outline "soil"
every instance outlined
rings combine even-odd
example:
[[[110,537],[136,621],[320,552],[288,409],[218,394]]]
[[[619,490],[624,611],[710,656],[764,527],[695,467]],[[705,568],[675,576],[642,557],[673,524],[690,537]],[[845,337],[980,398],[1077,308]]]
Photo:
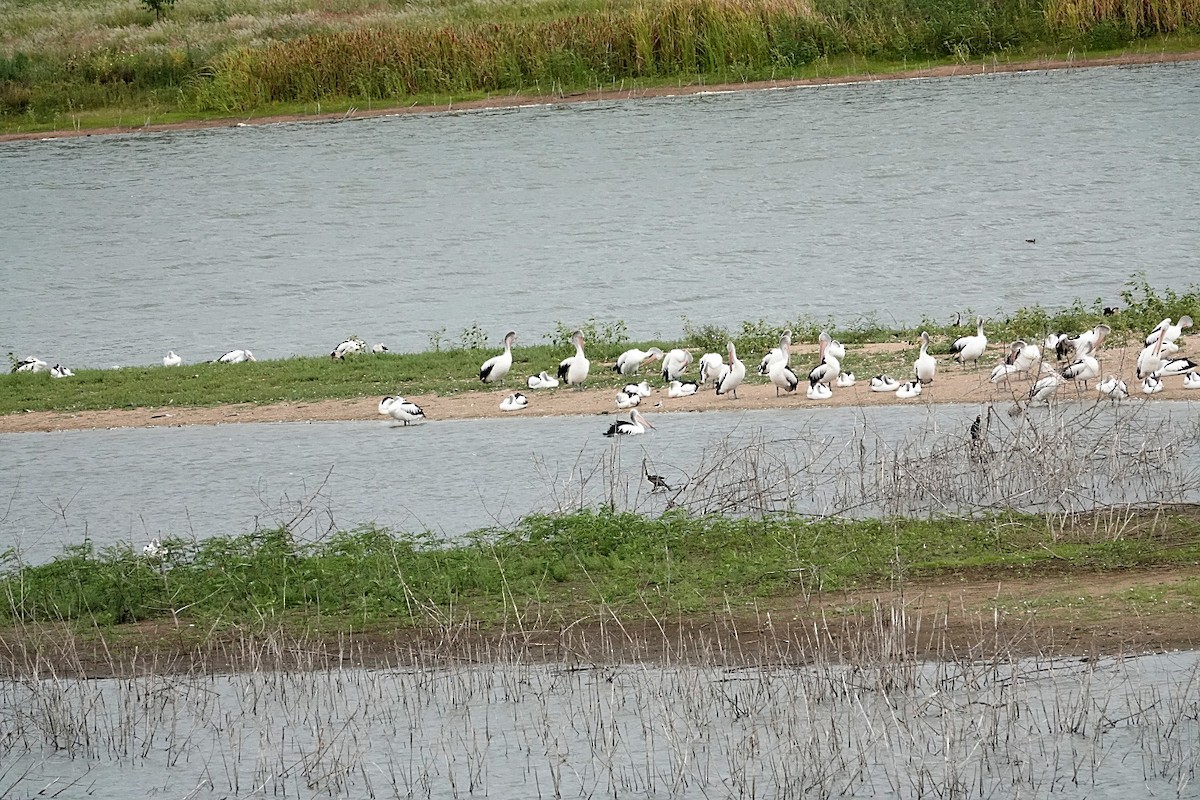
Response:
[[[890,80],[949,77],[1101,66],[1132,66],[1200,60],[1200,52],[1162,53],[1134,53],[1102,58],[1040,59],[1009,63],[979,63],[941,66],[879,74],[865,73],[802,79],[760,81],[731,84],[703,84],[623,90],[603,90],[551,95],[506,95],[436,106],[416,105],[353,110],[337,113],[252,116],[145,125],[0,134],[0,142],[141,132],[157,132],[297,122],[331,122],[387,116],[452,112],[537,105],[612,100],[625,100],[726,91],[744,91]]]

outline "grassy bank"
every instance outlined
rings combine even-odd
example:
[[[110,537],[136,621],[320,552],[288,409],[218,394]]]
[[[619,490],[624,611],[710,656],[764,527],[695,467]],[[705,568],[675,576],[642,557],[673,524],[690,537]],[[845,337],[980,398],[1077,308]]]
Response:
[[[162,20],[133,0],[102,0],[70,6],[55,0],[0,0],[0,124],[4,131],[175,121],[190,118],[448,102],[509,93],[561,94],[586,90],[886,72],[942,64],[1110,54],[1129,51],[1182,51],[1200,48],[1200,0],[1150,0],[1134,3],[1099,0],[961,0],[951,3],[924,0],[697,0],[525,2],[482,3],[477,0],[450,0],[415,6],[402,1],[342,0],[335,4],[309,0],[180,0]]]
[[[326,356],[299,357],[234,365],[202,363],[174,367],[128,367],[118,370],[78,370],[72,379],[51,379],[47,373],[0,374],[0,415],[31,411],[77,411],[125,408],[289,402],[405,394],[451,394],[483,388],[477,377],[480,363],[497,352],[482,331],[472,327],[456,337],[431,336],[432,351],[410,354],[366,354],[335,361]],[[849,345],[848,368],[864,375],[887,371],[906,374],[916,350],[869,354],[856,346],[881,342],[915,342],[921,330],[929,330],[936,340],[931,352],[944,354],[955,337],[975,333],[974,313],[967,308],[957,325],[927,319],[914,328],[892,329],[867,316],[845,326],[807,316],[784,322],[746,321],[733,330],[686,321],[682,342],[631,341],[624,323],[583,323],[592,367],[589,387],[618,387],[628,381],[609,370],[617,355],[631,346],[687,347],[698,354],[707,351],[724,354],[726,341],[733,340],[751,372],[764,352],[775,346],[784,327],[792,329],[794,343],[815,342],[822,329]],[[1081,332],[1102,321],[1115,329],[1110,341],[1139,340],[1164,317],[1176,319],[1186,314],[1200,320],[1200,288],[1157,290],[1138,277],[1129,282],[1119,314],[1106,317],[1100,299],[1089,304],[1079,300],[1066,308],[1052,311],[1036,305],[986,322],[986,332],[994,344],[1025,337],[1038,340],[1050,331]],[[559,361],[574,352],[566,343],[573,327],[561,324],[541,339],[552,343],[515,348],[513,369],[505,385],[520,389],[526,376],[546,370],[553,373]],[[644,376],[655,377],[654,364],[642,370]]]
[[[535,618],[543,625],[565,624],[607,609],[626,620],[661,615],[714,613],[752,605],[766,609],[802,594],[839,591],[864,586],[896,587],[907,581],[953,576],[1011,579],[1036,574],[1082,574],[1139,567],[1195,565],[1200,559],[1200,519],[1192,508],[1058,519],[1005,515],[984,519],[809,521],[785,517],[750,520],[668,514],[660,518],[601,512],[527,518],[510,531],[480,531],[451,547],[430,537],[366,528],[338,533],[317,542],[299,542],[284,528],[204,541],[168,540],[161,558],[149,558],[127,545],[98,552],[88,543],[72,547],[52,563],[36,566],[9,565],[0,580],[0,620],[10,624],[70,621],[106,625],[183,616],[203,623],[284,620],[360,625],[383,621],[405,626],[467,619],[503,625]],[[1190,608],[1200,601],[1200,581],[1192,580],[1176,591],[1173,600]]]

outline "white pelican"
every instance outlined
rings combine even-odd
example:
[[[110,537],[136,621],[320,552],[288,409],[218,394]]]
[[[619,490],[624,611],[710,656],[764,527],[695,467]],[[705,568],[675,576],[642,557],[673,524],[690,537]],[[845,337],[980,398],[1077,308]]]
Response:
[[[880,374],[871,378],[870,383],[870,390],[873,392],[894,392],[899,388],[900,384],[896,379],[889,375],[885,374]]]
[[[700,358],[698,362],[699,376],[698,383],[705,386],[711,382],[715,386],[719,377],[719,372],[725,365],[721,356],[716,353],[707,353]]]
[[[514,411],[523,409],[527,407],[529,402],[527,397],[523,394],[519,392],[514,392],[503,399],[500,404],[500,410],[505,411]]]
[[[12,368],[12,372],[32,372],[30,373],[44,372],[49,370],[49,365],[45,362],[36,357],[31,356],[17,362]]]
[[[531,389],[556,388],[560,382],[555,378],[550,376],[547,372],[543,371],[538,376],[529,376],[527,379],[527,387]]]
[[[73,377],[74,375],[73,371],[68,368],[56,363],[50,370],[50,377],[55,378]]]
[[[826,400],[832,398],[832,389],[827,384],[818,382],[819,383],[810,383],[806,393],[809,400]]]
[[[623,375],[636,374],[643,363],[663,358],[663,351],[657,347],[652,347],[647,352],[636,348],[625,351],[619,355],[614,365],[613,370]]]
[[[790,348],[792,333],[789,328],[781,334],[779,346],[773,349],[767,353],[760,362],[758,369],[758,374],[766,376],[770,374],[771,368],[777,361],[782,362],[785,366],[789,363],[790,357]]]
[[[1010,344],[1010,352],[1008,356],[1008,363],[1014,367],[1015,371],[1028,374],[1034,371],[1034,366],[1041,361],[1042,352],[1037,343],[1027,343],[1021,339]]]
[[[647,381],[642,381],[637,384],[628,384],[624,387],[624,391],[628,394],[636,394],[642,397],[647,397],[651,395],[653,390]]]
[[[1104,340],[1111,331],[1110,325],[1098,324],[1093,328],[1080,334],[1076,337],[1069,340],[1069,344],[1074,348],[1076,354],[1083,353],[1085,348],[1090,348],[1089,352],[1098,353]]]
[[[256,361],[251,351],[242,349],[238,349],[226,353],[214,361],[214,363],[230,363],[230,364]]]
[[[425,419],[425,415],[422,409],[416,404],[400,396],[390,396],[382,398],[377,409],[380,414],[391,416],[395,420],[403,422],[405,426],[420,419]]]
[[[838,387],[843,388],[853,387],[856,383],[856,379],[854,373],[842,372],[837,378],[835,382]]]
[[[819,364],[809,372],[808,378],[811,385],[820,384],[830,385],[841,373],[840,361],[829,352],[829,346],[832,340],[826,332],[822,331],[819,338]]]
[[[1178,375],[1186,375],[1195,373],[1197,369],[1200,365],[1190,359],[1182,358],[1168,360],[1162,363],[1160,367],[1154,371],[1154,375],[1160,378]]]
[[[1125,381],[1119,379],[1115,376],[1110,375],[1098,383],[1097,390],[1101,396],[1114,400],[1120,400],[1128,398],[1128,389]]]
[[[607,437],[643,434],[647,428],[653,429],[654,427],[637,409],[633,409],[631,413],[630,420],[619,420],[611,424],[607,430],[603,435]]]
[[[161,541],[158,537],[154,537],[143,547],[142,556],[147,559],[156,560],[162,558],[165,553],[165,549],[162,545]]]
[[[845,359],[846,352],[845,348],[840,341],[831,339],[826,348],[826,353],[831,355],[840,361]]]
[[[1091,344],[1083,343],[1077,353],[1079,357],[1060,372],[1064,379],[1083,383],[1085,391],[1088,387],[1088,382],[1099,377],[1101,373],[1100,361],[1092,355],[1093,350]]]
[[[339,343],[331,353],[331,358],[341,360],[347,355],[360,353],[364,351],[366,347],[365,342],[356,336]]]
[[[982,317],[977,317],[977,333],[972,336],[964,336],[957,339],[951,344],[951,351],[955,354],[954,359],[965,366],[966,361],[972,361],[977,367],[979,358],[984,354],[988,341],[984,331]]]
[[[558,378],[573,386],[581,386],[587,378],[591,364],[584,354],[584,336],[581,330],[576,330],[572,335],[571,340],[576,349],[575,355],[561,361],[558,370]]]
[[[389,351],[389,349],[384,343],[380,342],[375,344],[372,348],[372,353],[377,354],[384,353]]]
[[[639,405],[642,397],[638,392],[628,392],[628,386],[626,390],[620,391],[616,394],[616,407],[619,409],[628,409]]]
[[[699,385],[695,382],[681,382],[677,380],[673,380],[669,385],[668,392],[668,397],[673,398],[677,398],[695,395],[699,389]]]
[[[1160,378],[1153,374],[1145,377],[1142,383],[1142,393],[1149,395],[1162,392],[1164,387]]]
[[[779,390],[783,389],[789,393],[795,391],[799,383],[799,379],[793,370],[787,365],[786,361],[778,359],[772,362],[768,376],[776,388],[777,398],[779,395]]]
[[[1171,326],[1171,318],[1166,318],[1148,335],[1144,341],[1146,345],[1151,345],[1161,337],[1164,342],[1174,343],[1182,334],[1183,330],[1192,327],[1193,321],[1190,316],[1185,315],[1179,319],[1177,324]]]
[[[162,360],[163,367],[176,367],[182,365],[183,359],[173,351],[168,351],[168,353]]]
[[[1200,373],[1193,373],[1183,375],[1183,389],[1200,389]]]
[[[922,385],[932,383],[934,379],[936,371],[936,359],[927,352],[930,339],[928,332],[922,332],[921,337],[922,343],[919,356],[914,363],[914,376]]]
[[[1065,358],[1065,354],[1066,346],[1061,353],[1058,348],[1063,342],[1067,342],[1070,338],[1068,334],[1063,332],[1049,334],[1044,340],[1042,344],[1043,349],[1047,351],[1053,351],[1057,354],[1059,358]]]
[[[746,372],[745,364],[737,356],[734,342],[728,341],[727,348],[729,361],[727,371],[723,372],[715,387],[716,395],[722,395],[730,392],[736,400],[736,389],[744,380]]]
[[[915,380],[907,382],[898,386],[895,392],[895,396],[900,399],[912,399],[920,396],[924,387],[920,381]]]
[[[482,383],[493,383],[502,382],[510,370],[513,362],[512,351],[512,346],[516,338],[516,331],[508,331],[504,338],[504,352],[488,359],[481,365],[479,376]]]
[[[1059,387],[1064,381],[1060,374],[1052,372],[1034,383],[1030,390],[1028,397],[1031,403],[1043,401],[1049,403],[1051,399],[1055,396]]]
[[[1022,374],[1015,366],[1006,362],[1001,362],[994,367],[989,378],[989,382],[995,384],[1005,384],[1011,376]]]
[[[685,350],[679,349],[673,349],[664,356],[661,373],[664,381],[674,381],[679,379],[686,371],[692,360],[692,355]]]

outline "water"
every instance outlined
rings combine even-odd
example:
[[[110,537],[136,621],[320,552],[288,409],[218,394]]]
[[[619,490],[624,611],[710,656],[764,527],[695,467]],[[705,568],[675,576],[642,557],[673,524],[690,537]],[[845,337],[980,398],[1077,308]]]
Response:
[[[1196,280],[1200,235],[1200,149],[1200,63],[822,87],[383,119],[335,124],[301,124],[6,144],[0,148],[0,280],[0,349],[79,367],[157,363],[168,347],[195,361],[246,346],[262,357],[325,353],[350,333],[400,349],[424,349],[438,330],[451,339],[476,322],[496,340],[512,326],[530,343],[563,322],[624,319],[635,338],[678,335],[683,319],[731,326],[744,319],[791,320],[804,313],[851,324],[865,315],[886,324],[972,308],[987,313],[1033,303],[1062,307],[1077,296],[1113,304],[1128,276],[1142,270],[1154,285],[1181,288]]]

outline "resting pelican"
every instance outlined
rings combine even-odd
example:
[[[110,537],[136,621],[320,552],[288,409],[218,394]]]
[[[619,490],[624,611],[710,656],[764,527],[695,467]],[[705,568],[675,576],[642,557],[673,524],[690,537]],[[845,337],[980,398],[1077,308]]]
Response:
[[[514,411],[523,409],[527,407],[529,402],[527,397],[523,394],[519,392],[514,392],[502,400],[499,407],[503,411]]]
[[[745,364],[737,356],[734,342],[728,341],[727,348],[729,361],[728,368],[717,382],[715,392],[719,396],[730,392],[736,400],[736,389],[744,380],[746,372]]]
[[[1190,359],[1182,358],[1180,359],[1172,359],[1164,362],[1154,373],[1158,378],[1180,375],[1194,374],[1200,365]]]
[[[843,372],[836,378],[835,383],[837,387],[844,388],[853,387],[856,383],[856,379],[854,373]]]
[[[757,371],[759,375],[769,375],[771,368],[776,361],[781,361],[785,366],[789,363],[792,332],[789,328],[781,334],[779,346],[768,352],[761,361]]]
[[[646,397],[651,395],[653,390],[647,381],[643,381],[637,384],[627,384],[624,388],[624,392],[628,394],[636,394],[641,397]]]
[[[772,363],[768,376],[776,388],[776,395],[779,396],[779,390],[783,389],[789,393],[794,391],[798,385],[799,379],[793,370],[787,365],[786,361],[777,359]]]
[[[30,373],[44,372],[49,370],[49,365],[45,362],[36,357],[28,357],[16,363],[12,369],[12,373],[23,372],[32,372]]]
[[[957,339],[951,344],[951,351],[955,354],[954,359],[965,366],[966,361],[972,361],[977,367],[979,358],[984,354],[988,341],[984,332],[983,321],[982,317],[977,317],[977,333],[973,336],[964,336]]]
[[[576,349],[575,355],[564,359],[558,367],[558,378],[565,381],[569,385],[580,387],[587,378],[590,367],[590,363],[584,354],[584,336],[581,330],[576,330],[572,335],[571,340]]]
[[[1046,401],[1048,404],[1055,395],[1059,387],[1065,380],[1057,373],[1052,373],[1039,379],[1031,388],[1028,396],[1030,403]]]
[[[810,385],[823,384],[827,386],[841,374],[840,361],[829,352],[829,346],[832,340],[826,332],[822,331],[819,338],[819,364],[811,370],[808,376]]]
[[[422,409],[416,404],[400,396],[390,396],[382,398],[377,409],[380,414],[391,416],[395,420],[403,422],[405,426],[420,419],[426,418]]]
[[[527,377],[527,387],[533,389],[554,388],[559,385],[559,381],[555,378],[550,376],[547,372],[543,371],[539,375]]]
[[[1183,389],[1200,389],[1200,373],[1193,373],[1183,375]]]
[[[885,374],[880,374],[871,378],[870,383],[870,390],[873,392],[894,392],[899,388],[900,384],[896,379],[889,375]]]
[[[508,331],[504,338],[504,352],[488,359],[481,365],[479,376],[482,383],[493,383],[502,382],[510,370],[513,362],[512,351],[512,346],[516,338],[516,331]]]
[[[385,353],[389,351],[389,349],[384,343],[380,342],[375,344],[372,348],[372,353],[377,354]]]
[[[630,420],[619,420],[611,424],[609,428],[602,434],[607,437],[643,434],[647,428],[653,429],[654,427],[637,409],[633,409],[631,413]]]
[[[1190,316],[1185,315],[1179,319],[1177,324],[1171,326],[1171,318],[1164,319],[1146,338],[1144,342],[1147,345],[1151,345],[1161,337],[1164,342],[1174,343],[1182,334],[1183,330],[1192,327],[1193,321]]]
[[[816,382],[818,383],[810,383],[806,393],[809,400],[826,400],[831,398],[833,393],[831,387],[824,383]]]
[[[1128,389],[1125,381],[1119,379],[1115,376],[1110,375],[1098,383],[1097,390],[1101,396],[1114,400],[1120,400],[1128,398]]]
[[[681,382],[677,380],[673,380],[670,384],[668,390],[668,397],[673,398],[677,398],[696,395],[699,389],[699,385],[695,382]]]
[[[995,384],[1005,384],[1011,376],[1022,374],[1014,365],[1004,362],[1002,362],[994,367],[989,378],[989,382]]]
[[[920,396],[924,387],[921,382],[915,380],[899,385],[895,392],[895,396],[900,399],[912,399]]]
[[[50,370],[50,378],[58,378],[73,377],[74,375],[73,371],[68,368],[56,363]]]
[[[173,351],[169,351],[167,355],[162,359],[163,367],[174,367],[182,365],[183,359]]]
[[[664,356],[661,373],[664,381],[674,381],[679,379],[686,371],[692,360],[691,354],[684,350],[680,349],[673,349]]]
[[[1083,383],[1085,391],[1088,387],[1088,382],[1099,377],[1101,370],[1099,360],[1092,355],[1092,345],[1084,343],[1077,352],[1079,356],[1076,360],[1062,370],[1061,374],[1064,379]]]
[[[721,369],[726,366],[721,356],[716,353],[707,353],[700,358],[698,362],[699,374],[698,384],[705,385],[711,383],[715,386],[718,381]]]
[[[228,363],[230,364],[256,361],[251,351],[242,349],[238,349],[226,353],[214,361],[214,363]]]
[[[1142,393],[1149,395],[1161,392],[1164,388],[1162,381],[1156,375],[1152,374],[1145,377],[1142,382]]]
[[[365,350],[366,346],[364,341],[355,336],[348,339],[337,345],[330,355],[334,359],[343,360],[346,355],[360,353]]]
[[[614,365],[613,370],[623,375],[636,374],[643,363],[663,358],[663,351],[657,347],[653,347],[646,351],[635,348],[626,351],[619,355]]]
[[[627,409],[632,408],[640,404],[642,396],[635,391],[631,393],[627,391],[619,391],[616,395],[616,407],[619,409]]]
[[[932,383],[934,379],[936,371],[936,359],[927,352],[930,339],[928,332],[922,332],[921,337],[922,343],[919,356],[914,363],[914,376],[922,385]]]

